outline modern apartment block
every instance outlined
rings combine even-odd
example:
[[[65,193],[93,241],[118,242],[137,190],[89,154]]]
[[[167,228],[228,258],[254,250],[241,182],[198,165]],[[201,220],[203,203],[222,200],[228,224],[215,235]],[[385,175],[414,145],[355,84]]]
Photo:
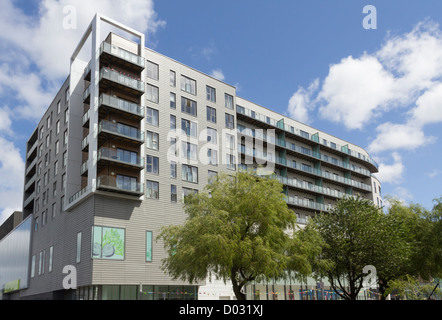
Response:
[[[264,174],[275,173],[283,184],[289,207],[293,209],[301,225],[307,222],[308,217],[320,212],[327,213],[337,200],[346,195],[359,194],[381,205],[380,183],[371,175],[377,171],[377,165],[364,149],[236,96],[235,87],[200,72],[145,47],[144,35],[97,13],[72,56],[69,75],[28,141],[27,148],[23,204],[23,220],[32,221],[28,277],[25,288],[4,294],[12,299],[198,299],[203,295],[199,290],[205,283],[191,284],[173,280],[161,270],[161,261],[165,256],[163,243],[155,241],[161,227],[184,222],[186,217],[180,201],[189,193],[201,191],[212,176],[222,172],[232,173],[244,169],[255,169]],[[109,24],[130,35],[130,40],[111,32],[102,42],[99,31]],[[78,59],[79,52],[89,46],[91,54],[89,62]],[[251,293],[248,298],[257,298],[255,288],[249,287]],[[292,289],[284,285],[285,295]],[[68,289],[75,281],[77,289]]]

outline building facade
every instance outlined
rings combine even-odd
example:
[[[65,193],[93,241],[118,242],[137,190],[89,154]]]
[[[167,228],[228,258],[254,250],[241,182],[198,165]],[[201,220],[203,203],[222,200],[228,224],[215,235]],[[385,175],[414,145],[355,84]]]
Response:
[[[253,169],[262,174],[275,173],[284,186],[287,202],[302,226],[316,213],[329,211],[336,201],[346,195],[358,194],[375,202],[380,200],[380,183],[371,175],[377,171],[377,166],[364,149],[236,96],[235,87],[200,72],[145,47],[144,35],[97,13],[72,56],[70,74],[28,141],[27,148],[23,204],[23,218],[32,220],[28,283],[15,295],[21,299],[165,299],[232,298],[231,290],[209,283],[191,284],[173,280],[161,270],[161,261],[165,256],[163,244],[155,239],[163,226],[183,223],[186,217],[180,201],[189,193],[201,191],[212,176],[222,172],[233,173],[238,170]],[[130,40],[111,32],[103,41],[99,36],[105,25],[110,25],[130,35]],[[78,59],[80,51],[90,46],[90,61]],[[284,298],[293,297],[293,288],[284,285]],[[254,285],[247,288],[250,298],[257,298]]]

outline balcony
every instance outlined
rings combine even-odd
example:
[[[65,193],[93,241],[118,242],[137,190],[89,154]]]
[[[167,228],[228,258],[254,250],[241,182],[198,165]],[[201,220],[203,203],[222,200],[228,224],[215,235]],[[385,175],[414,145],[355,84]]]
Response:
[[[104,147],[99,149],[98,154],[98,159],[99,164],[107,165],[114,164],[130,168],[143,169],[144,167],[144,159],[135,155],[134,153],[130,153],[107,148]]]
[[[25,208],[32,203],[35,197],[35,192],[32,193],[32,194],[25,198],[23,205],[23,208]]]
[[[275,164],[281,166],[297,171],[297,173],[301,172],[312,176],[316,178],[320,177],[335,183],[341,184],[344,186],[351,186],[360,190],[364,192],[372,192],[372,187],[370,185],[347,178],[340,176],[331,174],[309,166],[305,166],[295,161],[291,161],[281,157],[275,157],[274,155],[265,153],[265,152],[253,150],[244,146],[240,145],[239,150],[240,154],[249,156],[261,159],[261,163],[267,161]]]
[[[121,193],[129,195],[140,196],[144,194],[144,186],[142,183],[127,181],[123,179],[118,179],[114,176],[107,176],[103,175],[98,177],[97,178],[97,189],[105,191],[109,191],[114,192]]]
[[[139,78],[135,78],[112,69],[106,67],[102,67],[100,73],[100,90],[103,91],[109,89],[115,88],[125,92],[132,95],[139,96],[143,95],[145,91],[144,84]]]
[[[90,97],[91,89],[91,85],[89,85],[83,93],[83,102],[86,104],[90,104]]]
[[[286,197],[285,199],[288,205],[290,205],[307,209],[317,212],[329,212],[332,207],[331,205],[325,205],[321,203],[316,202],[305,199],[300,199],[297,197]]]
[[[110,122],[105,120],[101,120],[99,124],[98,129],[99,139],[107,138],[110,138],[107,136],[111,136],[116,139],[122,140],[126,142],[135,144],[140,145],[144,143],[144,135],[141,131],[136,128],[132,127],[119,123]]]
[[[140,120],[144,118],[144,109],[139,105],[135,103],[122,99],[112,96],[105,94],[101,94],[99,100],[99,105],[100,111],[104,110],[106,112],[108,108],[112,108],[112,111],[120,113],[127,117],[131,119],[135,119]]]
[[[36,141],[31,147],[27,153],[27,156],[25,157],[30,158],[32,154],[36,151],[38,143],[38,141]],[[34,157],[36,154],[35,152],[35,154]]]
[[[145,59],[138,55],[123,49],[115,45],[105,42],[103,42],[100,47],[100,52],[101,60],[107,62],[118,63],[137,72],[141,72],[145,67]]]
[[[276,120],[248,109],[241,106],[236,107],[238,120],[242,120],[246,122],[256,124],[258,127],[268,129],[278,129],[285,133],[287,137],[297,140],[312,146],[316,146],[319,145],[325,148],[327,151],[332,152],[340,156],[347,155],[351,156],[353,160],[357,161],[368,167],[371,172],[378,172],[378,164],[371,158],[353,150],[349,149],[347,144],[342,146],[332,142],[319,138],[319,133],[311,134],[289,125],[285,124],[284,123],[283,119],[276,121]]]
[[[277,178],[282,184],[298,189],[304,190],[339,199],[344,197],[347,194],[341,192],[320,186],[318,186],[311,184],[306,183],[298,180],[280,176],[277,176]]]

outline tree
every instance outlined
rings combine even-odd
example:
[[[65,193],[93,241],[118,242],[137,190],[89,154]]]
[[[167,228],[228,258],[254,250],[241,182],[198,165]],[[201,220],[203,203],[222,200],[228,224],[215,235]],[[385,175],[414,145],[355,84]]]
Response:
[[[295,246],[300,240],[294,232],[296,218],[285,202],[282,185],[276,179],[260,177],[250,172],[239,172],[233,176],[222,174],[212,179],[203,192],[187,196],[184,202],[184,208],[189,217],[182,226],[171,226],[163,228],[158,238],[164,241],[164,245],[169,255],[162,262],[162,269],[176,279],[181,279],[192,283],[203,280],[212,275],[219,279],[232,282],[233,290],[237,299],[244,300],[246,295],[241,291],[243,287],[253,280],[267,280],[281,277],[288,268],[297,268],[297,271],[307,273],[311,270],[306,255],[312,246]]]
[[[329,262],[323,266],[317,266],[315,272],[324,277],[328,277],[332,287],[343,299],[355,300],[363,286],[363,282],[365,277],[364,268],[371,265],[375,267],[378,275],[390,276],[393,270],[407,259],[409,247],[403,240],[405,231],[401,222],[397,219],[385,216],[381,210],[374,205],[372,201],[359,197],[349,197],[339,200],[329,214],[320,214],[313,218],[309,227],[316,229],[327,246],[323,246],[321,257]]]

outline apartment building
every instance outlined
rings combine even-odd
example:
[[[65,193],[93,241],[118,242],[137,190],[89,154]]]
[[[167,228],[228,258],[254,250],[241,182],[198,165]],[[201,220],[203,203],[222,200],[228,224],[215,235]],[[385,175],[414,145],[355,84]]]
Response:
[[[72,57],[70,74],[27,142],[27,149],[23,203],[23,220],[32,221],[28,280],[26,287],[8,294],[18,299],[197,299],[203,296],[205,283],[190,284],[172,279],[161,270],[161,261],[165,256],[163,245],[155,240],[161,227],[184,222],[186,217],[180,201],[189,193],[201,191],[213,176],[221,172],[234,172],[245,169],[254,169],[263,174],[275,173],[284,186],[287,202],[301,225],[317,212],[328,212],[337,200],[346,195],[358,194],[375,202],[380,200],[380,183],[372,175],[378,167],[364,149],[236,96],[236,88],[145,47],[144,35],[98,13],[89,26]],[[130,39],[111,32],[103,41],[99,38],[100,31],[107,23],[130,35]],[[79,53],[90,45],[90,61],[78,59]],[[279,290],[292,297],[294,288],[284,284]],[[255,286],[247,288],[252,298],[256,298]]]

